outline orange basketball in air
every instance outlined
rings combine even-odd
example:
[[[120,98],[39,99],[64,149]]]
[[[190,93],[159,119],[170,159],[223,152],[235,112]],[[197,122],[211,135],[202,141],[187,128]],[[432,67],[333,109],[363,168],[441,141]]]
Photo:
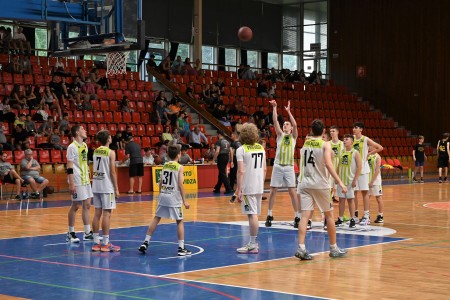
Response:
[[[253,35],[252,29],[246,26],[242,26],[238,31],[238,38],[242,41],[246,42],[251,40]]]

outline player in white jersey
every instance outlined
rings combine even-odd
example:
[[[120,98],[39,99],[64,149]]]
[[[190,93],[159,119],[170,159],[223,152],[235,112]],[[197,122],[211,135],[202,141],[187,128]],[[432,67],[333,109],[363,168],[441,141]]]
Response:
[[[85,128],[80,125],[74,125],[71,129],[71,133],[74,141],[68,146],[67,153],[67,169],[69,188],[69,193],[71,194],[72,204],[69,210],[68,214],[69,232],[67,233],[66,240],[68,242],[76,243],[80,241],[78,237],[76,236],[74,228],[76,213],[80,206],[82,206],[82,218],[84,226],[84,233],[83,240],[93,240],[93,234],[90,225],[90,202],[93,195],[90,183],[88,160],[88,146],[82,141],[87,137]]]
[[[277,108],[277,104],[275,100],[268,101],[273,107],[273,118],[274,126],[277,136],[277,146],[274,164],[272,171],[270,186],[269,203],[268,215],[266,219],[265,226],[270,227],[274,218],[272,212],[273,207],[278,188],[280,188],[284,185],[287,187],[295,213],[294,222],[294,227],[297,228],[300,220],[299,202],[295,191],[296,184],[294,166],[294,154],[297,137],[298,137],[297,126],[295,119],[290,110],[290,101],[288,101],[288,106],[285,108],[289,116],[289,121],[285,121],[282,130],[278,121]]]
[[[361,191],[363,199],[364,209],[364,216],[361,218],[360,223],[362,225],[370,225],[370,200],[368,190],[369,192],[369,173],[370,171],[367,159],[368,159],[368,156],[382,151],[383,147],[366,136],[362,135],[362,132],[364,128],[363,122],[355,122],[353,125],[354,143],[353,145],[356,150],[358,150],[361,156],[362,164],[362,170],[355,191]],[[355,192],[355,207],[356,215],[358,218],[358,201],[357,192]],[[369,152],[368,146],[372,146],[374,149]]]
[[[333,125],[331,126],[330,127],[330,132],[331,140],[330,142],[333,153],[333,165],[335,169],[336,170],[337,170],[339,163],[339,159],[341,151],[343,151],[344,147],[343,143],[339,138],[339,129],[337,126]],[[331,176],[330,178],[330,183],[332,191],[332,196],[333,202],[339,202],[339,200],[335,198],[336,189],[336,185],[333,178]]]
[[[238,165],[237,190],[238,201],[241,202],[242,209],[242,213],[248,216],[250,231],[250,241],[244,246],[237,249],[237,253],[246,254],[250,253],[253,254],[259,253],[259,246],[256,240],[259,226],[258,221],[258,216],[261,210],[261,202],[264,189],[264,184],[266,172],[266,162],[265,149],[258,143],[259,137],[258,128],[253,124],[247,123],[242,126],[239,139],[242,145],[236,151],[236,157]]]
[[[312,216],[314,209],[314,204],[317,204],[324,213],[328,224],[327,229],[329,237],[330,247],[329,257],[342,257],[348,252],[344,249],[340,249],[336,243],[336,228],[334,223],[333,206],[330,196],[330,189],[329,185],[328,174],[332,176],[345,193],[347,188],[342,182],[333,167],[331,155],[331,147],[329,143],[322,141],[321,136],[324,130],[324,123],[320,120],[314,120],[311,125],[313,136],[306,139],[301,150],[301,161],[298,190],[301,198],[302,217],[300,221],[298,234],[299,244],[295,256],[302,260],[311,260],[312,256],[307,251],[305,245],[305,240],[308,221]]]
[[[382,197],[382,189],[381,166],[381,157],[377,152],[376,154],[370,155],[368,160],[370,168],[369,179],[369,195],[375,196],[378,206],[378,214],[375,223],[384,223],[383,209],[384,207]],[[371,150],[371,147],[368,148]]]
[[[344,221],[345,203],[347,199],[351,219],[349,223],[349,228],[355,228],[356,226],[354,199],[354,189],[357,185],[358,177],[360,176],[362,165],[360,154],[357,150],[353,148],[353,143],[354,139],[352,135],[346,134],[344,137],[344,144],[345,148],[341,152],[339,159],[338,173],[341,180],[347,188],[347,192],[344,193],[338,185],[337,190],[337,194],[339,198],[339,216],[335,224],[337,226],[343,226]]]
[[[187,209],[189,209],[189,205],[186,199],[183,185],[184,179],[183,170],[183,166],[178,163],[180,156],[180,147],[177,145],[172,145],[168,147],[167,154],[170,160],[164,164],[163,168],[161,171],[159,184],[160,194],[158,200],[158,204],[155,216],[148,228],[147,234],[143,243],[139,249],[140,252],[145,253],[149,246],[152,235],[161,219],[164,218],[176,220],[177,224],[178,246],[178,256],[183,256],[190,255],[191,251],[185,248],[184,241],[184,232],[183,213],[182,204]]]
[[[113,245],[110,241],[109,235],[110,227],[111,210],[116,208],[116,198],[119,194],[115,164],[115,160],[116,156],[114,151],[108,148],[112,141],[111,134],[105,130],[97,132],[97,138],[102,146],[101,146],[94,150],[93,159],[93,181],[92,188],[94,196],[93,201],[95,209],[95,213],[92,224],[94,244],[91,251],[114,252],[120,251],[120,247]],[[102,217],[102,224],[103,244],[101,246],[99,234],[100,220]]]

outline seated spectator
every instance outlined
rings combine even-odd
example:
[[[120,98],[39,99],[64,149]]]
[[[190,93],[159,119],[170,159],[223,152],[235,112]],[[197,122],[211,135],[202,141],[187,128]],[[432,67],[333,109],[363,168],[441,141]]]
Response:
[[[225,83],[223,78],[221,77],[219,77],[217,81],[213,84],[218,88],[218,91],[219,95],[224,95],[224,91]]]
[[[25,131],[22,124],[19,124],[16,126],[11,138],[11,142],[16,150],[22,150],[22,144],[28,139],[28,135],[27,131]]]
[[[37,131],[37,128],[35,123],[32,119],[32,117],[30,114],[26,115],[25,128],[25,129],[28,133],[29,136],[33,136],[36,135]]]
[[[33,109],[39,105],[40,101],[36,96],[34,92],[35,87],[34,87],[31,85],[30,85],[25,88],[26,106],[25,104],[24,108],[27,109],[27,107]]]
[[[113,151],[114,150],[124,149],[124,141],[122,136],[122,132],[118,131],[117,131],[115,136],[113,136],[112,141],[111,145],[110,143],[110,147]]]
[[[123,141],[127,141],[130,139],[128,138],[133,136],[132,127],[129,125],[127,125],[126,128],[126,130],[122,132],[122,135]],[[125,144],[124,145],[125,147]]]
[[[41,104],[43,104],[45,110],[49,110],[56,109],[57,111],[58,116],[61,117],[62,115],[61,109],[59,103],[59,101],[55,93],[51,90],[50,86],[46,86],[44,92],[42,96]]]
[[[242,118],[239,118],[237,124],[236,122],[234,130],[238,133],[240,133],[241,129],[243,125]]]
[[[216,119],[224,125],[226,126],[230,126],[230,122],[224,105],[219,103],[213,111],[212,114]]]
[[[196,76],[197,74],[196,70],[191,66],[190,58],[186,58],[182,67],[182,74],[185,75],[192,75]]]
[[[259,82],[257,89],[257,93],[260,97],[267,98],[269,97],[269,92],[267,84],[267,80],[263,79]]]
[[[119,108],[121,111],[126,112],[133,112],[133,111],[129,106],[129,100],[127,96],[123,96],[123,98],[120,103]]]
[[[158,101],[156,107],[154,107],[154,111],[152,115],[152,122],[161,125],[169,125],[170,123],[170,121],[167,114],[165,103],[164,101]]]
[[[193,159],[187,153],[187,149],[186,147],[182,147],[181,150],[181,154],[178,162],[183,165],[189,164],[190,163],[194,163]]]
[[[82,92],[85,96],[85,100],[96,100],[97,98],[96,90],[95,89],[95,84],[90,80],[92,79],[87,79],[85,83],[82,88]]]
[[[160,73],[165,75],[163,76],[165,76],[167,80],[169,80],[171,79],[172,71],[171,67],[170,56],[166,56],[164,60],[162,61],[161,62],[158,67]]]
[[[165,128],[165,132],[163,132],[161,136],[161,140],[164,141],[168,140],[169,142],[173,140],[173,137],[170,131],[171,130],[170,126],[166,126]]]
[[[0,124],[0,144],[1,148],[0,150],[6,150],[11,151],[13,150],[13,146],[12,145],[8,143],[6,136],[4,132],[4,128],[3,124]]]
[[[149,73],[150,75],[149,68],[156,69],[157,67],[155,60],[154,62],[155,56],[154,54],[151,54],[149,60],[148,59],[146,66],[148,75]]]
[[[173,62],[171,67],[172,73],[176,75],[178,74],[182,74],[183,63],[182,60],[181,56],[177,56],[175,60]]]
[[[195,87],[193,82],[191,81],[190,81],[186,89],[186,94],[190,99],[195,100],[195,95],[194,91]]]
[[[26,48],[28,52],[26,53],[31,54],[31,45],[29,41],[27,41],[26,37],[23,33],[23,29],[21,27],[17,27],[15,35],[14,33],[14,37],[10,42],[10,47],[14,49],[16,52],[16,54],[24,54],[24,48]]]
[[[193,131],[190,133],[189,138],[189,144],[194,148],[199,149],[208,147],[208,140],[204,134],[200,131],[199,127],[195,127]]]
[[[55,128],[51,134],[49,138],[49,142],[52,148],[59,150],[64,150],[68,148],[66,146],[61,144],[61,139],[60,132],[58,128]]]
[[[163,101],[165,105],[168,105],[169,101],[168,100],[165,96],[165,92],[163,91],[159,91],[158,95],[155,99],[155,103],[160,102],[158,101]]]
[[[260,106],[258,111],[256,111],[253,115],[254,118],[257,123],[260,120],[265,118],[264,107],[265,106]]]
[[[22,125],[22,128],[25,128],[26,115],[22,113],[20,114],[19,115],[19,116],[14,122],[13,126],[15,127],[19,124]]]
[[[40,104],[37,111],[33,116],[33,120],[36,121],[47,121],[48,119],[48,114],[45,110],[44,104]],[[39,128],[38,129],[39,131]]]
[[[155,156],[157,156],[155,153],[154,149],[150,148],[145,148],[144,150],[145,154],[143,157],[143,162],[145,166],[148,166],[155,165]]]
[[[10,42],[12,39],[12,35],[11,28],[6,28],[3,26],[1,26],[0,29],[0,34],[2,35],[2,39],[0,41],[0,52],[8,54],[10,49]]]
[[[212,160],[214,158],[215,152],[215,144],[211,143],[213,144],[210,144],[208,149],[207,150],[205,154],[205,157],[203,157],[207,160]]]
[[[249,65],[245,65],[244,69],[242,71],[241,75],[241,79],[252,80],[256,79],[256,77],[255,73],[251,70]]]
[[[24,59],[20,59],[20,61],[23,75],[24,74],[32,74],[32,67],[29,55],[26,56],[22,58]]]
[[[180,112],[179,115],[176,126],[181,136],[186,137],[189,135],[190,131],[190,125],[188,121],[188,116],[187,112]]]
[[[47,120],[43,120],[45,121],[39,126],[38,130],[38,134],[42,136],[48,136],[48,137],[52,134],[53,130],[53,118],[47,118]]]
[[[197,73],[197,75],[202,77],[204,76],[204,72],[202,68],[202,64],[200,59],[198,57],[195,62],[194,68]]]
[[[159,149],[159,156],[161,159],[163,164],[165,163],[167,155],[167,151],[169,143],[169,141],[168,140],[164,140],[162,144]]]
[[[41,168],[39,162],[33,158],[33,150],[27,149],[25,152],[25,157],[21,160],[20,165],[20,174],[25,183],[29,183],[31,187],[33,192],[31,193],[30,198],[37,199],[41,199],[41,193],[43,190],[49,183],[48,179],[44,178],[45,177],[40,176],[40,172]]]
[[[205,84],[203,87],[202,92],[201,99],[202,97],[203,102],[207,104],[207,105],[211,105],[213,103],[212,90],[209,84]]]
[[[68,135],[70,130],[70,126],[69,117],[68,113],[63,113],[63,117],[62,120],[59,121],[59,125],[58,128],[60,133],[65,133],[63,134]]]
[[[100,74],[99,70],[97,68],[93,68],[89,74],[89,79],[90,81],[96,89],[101,88],[107,88],[109,87],[107,79],[105,76],[101,75]],[[87,82],[87,81],[88,80],[84,81]]]
[[[23,180],[15,170],[13,166],[7,161],[8,159],[8,154],[3,152],[0,157],[0,174],[3,183],[16,184],[16,193],[15,200],[20,200],[21,198],[20,193],[21,185],[23,182]]]

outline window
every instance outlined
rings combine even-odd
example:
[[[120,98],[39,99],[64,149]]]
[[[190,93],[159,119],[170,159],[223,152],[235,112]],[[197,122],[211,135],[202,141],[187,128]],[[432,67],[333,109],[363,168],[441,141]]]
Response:
[[[268,53],[268,63],[267,65],[268,69],[275,68],[275,69],[279,69],[279,64],[278,59],[279,57],[277,53]]]
[[[225,63],[227,66],[227,70],[230,71],[236,71],[237,59],[237,51],[236,49],[228,48],[230,49],[225,49]]]
[[[215,67],[213,66],[215,63],[215,48],[211,46],[202,46],[202,68],[205,69],[215,69]]]
[[[298,58],[296,55],[292,55],[284,54],[283,57],[283,63],[282,67],[283,69],[296,70],[298,69]]]
[[[181,56],[183,62],[185,59],[186,58],[190,58],[190,49],[189,44],[186,44],[180,43],[177,51],[176,56]]]
[[[46,50],[47,48],[47,30],[42,28],[36,28],[35,31],[35,48],[37,49],[41,49]],[[38,51],[37,54],[39,56],[47,56],[47,52],[45,51]]]
[[[247,63],[250,67],[251,68],[257,68],[259,67],[259,63],[258,54],[260,54],[256,51],[252,51],[248,50],[247,53]]]

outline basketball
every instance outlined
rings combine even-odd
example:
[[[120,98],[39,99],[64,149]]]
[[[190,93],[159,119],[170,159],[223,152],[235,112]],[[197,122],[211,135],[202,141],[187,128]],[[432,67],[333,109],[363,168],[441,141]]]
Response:
[[[155,156],[154,162],[155,160],[155,165],[161,165],[162,164],[162,160],[158,155],[156,158]]]
[[[238,31],[238,38],[242,41],[246,42],[251,40],[253,35],[252,29],[246,26],[242,26]]]
[[[50,186],[46,187],[47,190],[47,194],[51,194],[54,193],[54,187]]]

